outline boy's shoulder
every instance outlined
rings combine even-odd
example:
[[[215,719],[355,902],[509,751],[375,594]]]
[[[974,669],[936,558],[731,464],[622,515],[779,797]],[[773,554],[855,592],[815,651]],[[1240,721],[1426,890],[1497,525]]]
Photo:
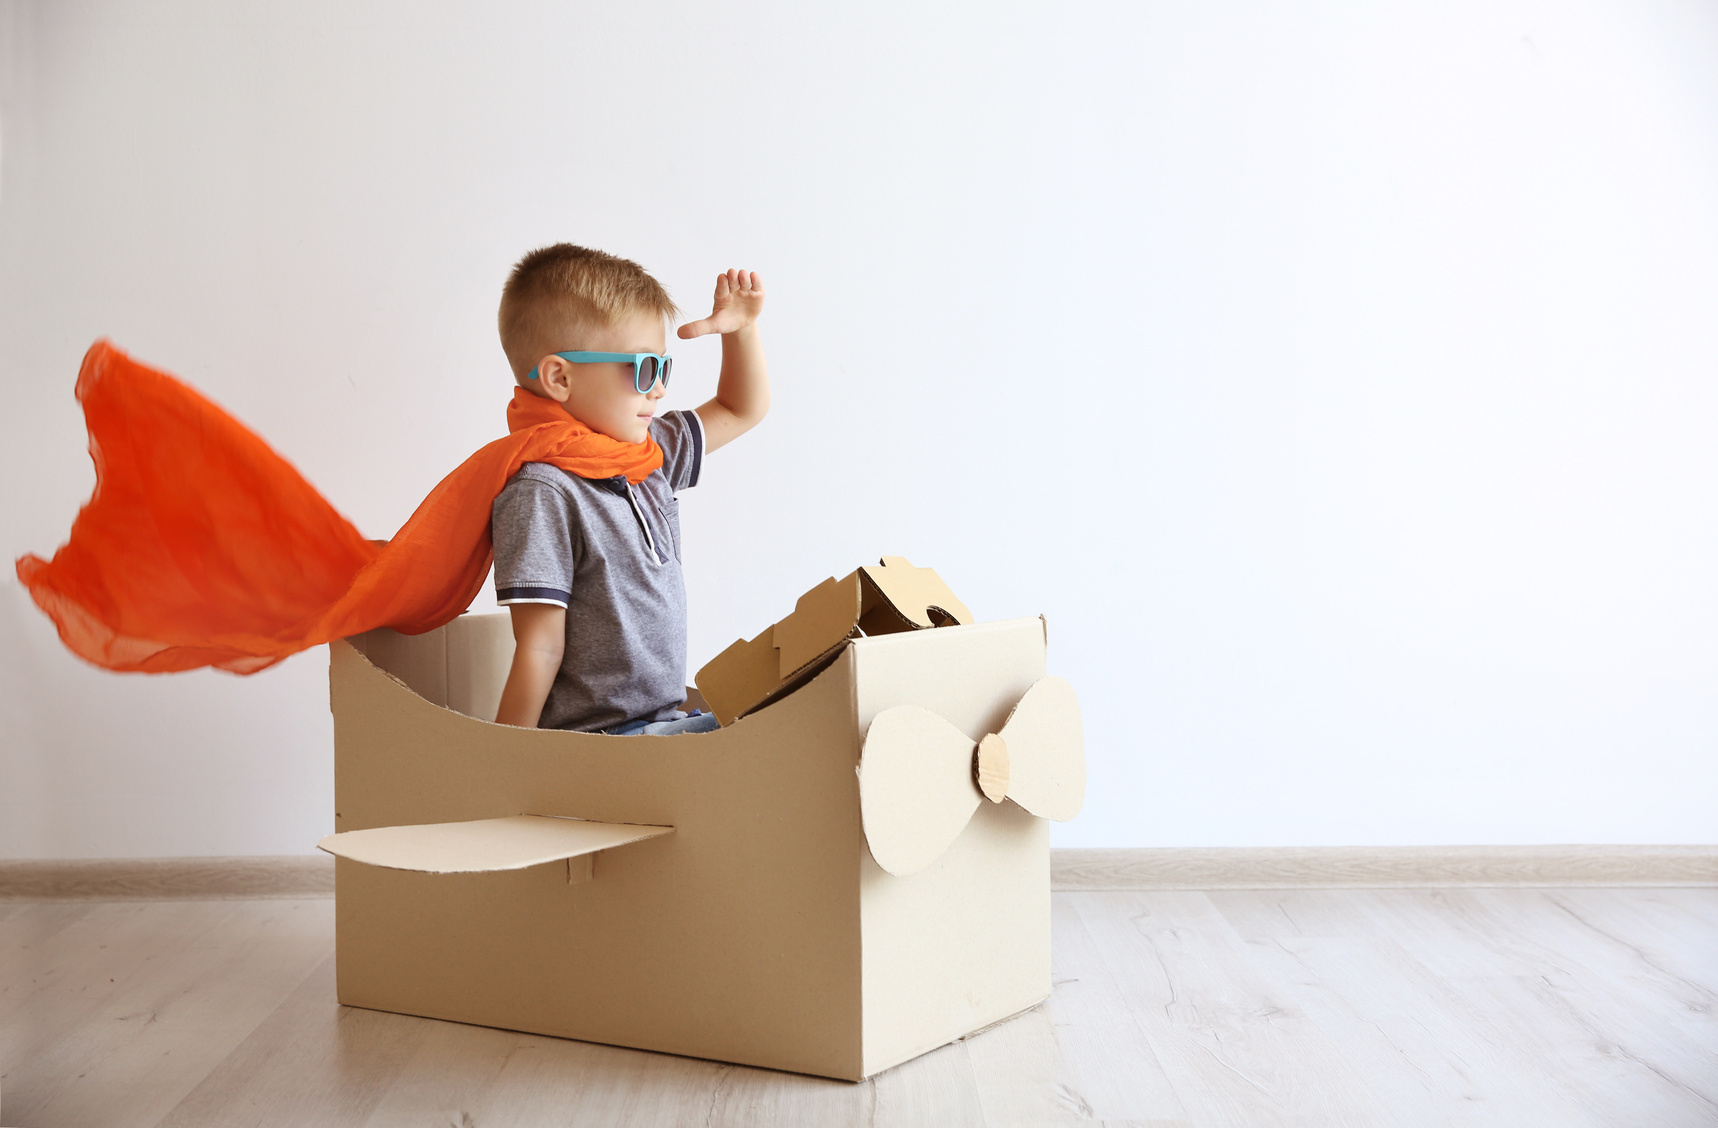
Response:
[[[572,488],[577,482],[576,477],[563,470],[548,463],[538,462],[525,462],[507,482],[503,489],[502,494],[518,486],[542,485],[570,495]]]
[[[519,513],[532,513],[548,508],[572,513],[578,510],[582,501],[579,479],[555,466],[539,462],[526,462],[507,481],[491,503],[492,523],[504,515],[510,517]]]
[[[705,436],[702,420],[694,409],[670,411],[652,420],[649,432],[663,452],[663,464],[660,471],[673,491],[694,487],[700,478],[705,446]]]

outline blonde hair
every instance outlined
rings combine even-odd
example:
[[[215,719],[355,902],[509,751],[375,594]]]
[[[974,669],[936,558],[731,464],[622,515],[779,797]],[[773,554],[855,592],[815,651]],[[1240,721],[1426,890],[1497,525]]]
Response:
[[[504,287],[497,318],[501,343],[517,379],[522,379],[543,356],[567,346],[567,336],[586,324],[609,325],[619,317],[638,312],[656,313],[666,320],[680,313],[664,287],[635,262],[585,247],[562,243],[531,251],[514,266]]]

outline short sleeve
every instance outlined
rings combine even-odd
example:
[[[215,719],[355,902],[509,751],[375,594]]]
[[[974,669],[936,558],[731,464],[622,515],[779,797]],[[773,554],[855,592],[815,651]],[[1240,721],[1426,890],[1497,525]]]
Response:
[[[570,603],[574,568],[574,528],[569,500],[554,486],[519,473],[503,489],[492,505],[491,533],[494,551],[497,603],[502,606],[518,603],[546,603],[565,607]]]
[[[662,471],[675,492],[698,485],[705,440],[702,422],[694,410],[666,412],[651,423],[650,432],[662,450],[664,458]]]

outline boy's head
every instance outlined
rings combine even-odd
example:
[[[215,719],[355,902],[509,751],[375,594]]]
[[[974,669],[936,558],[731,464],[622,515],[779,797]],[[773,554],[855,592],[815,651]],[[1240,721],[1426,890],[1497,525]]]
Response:
[[[666,321],[679,313],[665,289],[636,263],[595,250],[562,243],[532,251],[515,265],[503,290],[498,319],[501,341],[519,386],[561,403],[569,413],[595,430],[625,442],[642,442],[666,386],[660,382],[646,395],[635,390],[632,365],[619,362],[573,364],[554,354],[569,351],[664,354]]]

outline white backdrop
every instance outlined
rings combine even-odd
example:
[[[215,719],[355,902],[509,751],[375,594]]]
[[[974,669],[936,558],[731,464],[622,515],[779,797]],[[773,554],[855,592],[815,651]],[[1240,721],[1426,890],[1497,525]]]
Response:
[[[1054,834],[1062,846],[1718,841],[1718,511],[1718,8],[1699,0],[1419,3],[708,4],[0,3],[0,541],[7,558],[59,545],[93,481],[72,386],[83,350],[100,335],[192,382],[266,436],[370,536],[389,536],[442,473],[501,431],[510,383],[492,323],[504,271],[525,249],[569,239],[637,258],[697,317],[722,267],[761,271],[777,407],[761,429],[716,456],[684,503],[693,666],[785,613],[800,590],[887,552],[935,566],[982,619],[1048,614],[1052,665],[1083,693],[1092,784],[1085,814]],[[325,648],[260,675],[114,676],[79,664],[9,574],[0,601],[0,857],[302,853],[332,824]],[[712,391],[718,345],[680,344],[679,406]]]

